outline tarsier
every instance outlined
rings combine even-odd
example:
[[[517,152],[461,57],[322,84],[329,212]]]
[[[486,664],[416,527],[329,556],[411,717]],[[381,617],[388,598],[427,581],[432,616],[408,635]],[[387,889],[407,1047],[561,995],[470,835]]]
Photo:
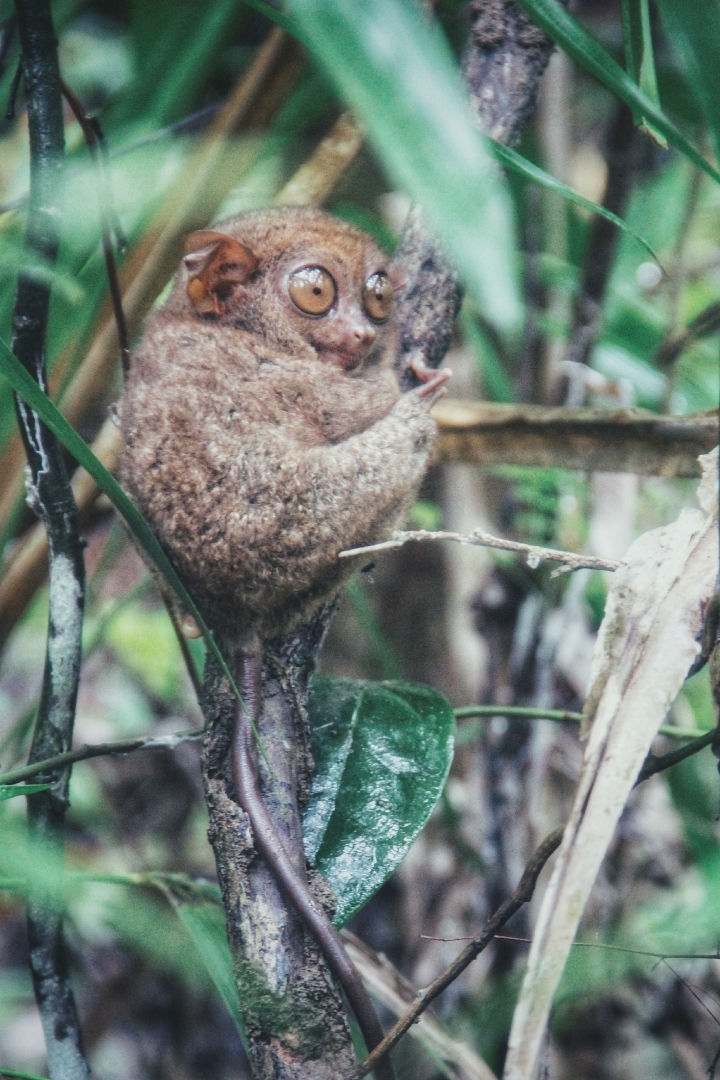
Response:
[[[435,430],[429,411],[449,374],[418,368],[421,386],[401,395],[395,370],[398,346],[392,315],[394,291],[403,288],[402,276],[369,237],[351,225],[316,210],[283,209],[248,213],[187,237],[182,267],[166,305],[152,316],[132,363],[122,412],[126,446],[122,467],[123,481],[157,534],[218,641],[236,663],[245,709],[238,708],[233,745],[233,774],[238,802],[249,817],[257,846],[315,937],[348,997],[370,1049],[383,1037],[371,1003],[339,939],[286,855],[260,797],[251,756],[251,716],[259,709],[262,642],[286,631],[334,594],[356,567],[356,560],[338,559],[339,552],[383,540],[408,512],[424,473]]]

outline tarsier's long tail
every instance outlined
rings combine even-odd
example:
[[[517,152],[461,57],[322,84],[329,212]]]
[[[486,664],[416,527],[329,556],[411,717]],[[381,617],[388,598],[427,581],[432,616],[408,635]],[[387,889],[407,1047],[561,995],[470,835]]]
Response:
[[[249,818],[257,849],[270,867],[279,885],[317,942],[329,967],[341,986],[353,1011],[369,1052],[383,1039],[383,1032],[373,1005],[357,970],[348,955],[339,936],[324,912],[317,907],[304,880],[294,867],[274,826],[261,797],[251,756],[252,724],[259,719],[261,703],[262,656],[260,650],[244,653],[238,658],[239,686],[243,702],[237,702],[233,747],[233,776],[237,801]],[[375,1068],[376,1080],[394,1080],[394,1072],[389,1059],[385,1057]]]

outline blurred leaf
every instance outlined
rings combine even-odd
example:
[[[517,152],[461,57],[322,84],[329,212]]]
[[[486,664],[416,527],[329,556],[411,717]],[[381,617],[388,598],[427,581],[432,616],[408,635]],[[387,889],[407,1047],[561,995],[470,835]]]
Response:
[[[716,0],[657,0],[668,32],[668,39],[673,47],[679,52],[691,82],[702,104],[712,134],[716,157],[720,155],[720,100],[717,87],[718,71],[720,67],[720,3]]]
[[[626,60],[626,69],[640,87],[656,105],[660,104],[655,67],[649,7],[649,0],[621,0],[623,32]],[[663,147],[667,147],[667,140],[646,122],[642,114],[634,111],[635,121]]]
[[[379,623],[378,619],[363,582],[358,576],[351,578],[346,587],[346,592],[364,635],[379,665],[385,679],[397,679],[401,677],[400,666],[391,644],[384,633]]]
[[[420,529],[430,531],[436,531],[442,528],[443,513],[441,507],[436,503],[432,501],[424,499],[420,499],[415,502],[410,510],[408,524],[414,529]]]
[[[496,158],[509,168],[521,175],[536,182],[548,190],[556,193],[577,206],[603,217],[614,224],[634,238],[638,243],[644,247],[654,260],[659,262],[658,257],[645,239],[621,218],[602,206],[584,197],[562,182],[531,162],[515,151],[491,139],[492,150]]]
[[[23,1072],[1,1068],[0,1069],[0,1076],[6,1076],[15,1078],[19,1078],[19,1080],[46,1080],[46,1078],[37,1076],[34,1074],[30,1074]]]
[[[405,0],[289,0],[287,5],[305,37],[344,97],[365,123],[371,140],[394,182],[420,203],[431,227],[436,231],[488,319],[504,330],[516,327],[520,318],[520,302],[514,260],[514,239],[509,198],[483,139],[473,125],[463,84],[448,45],[437,25],[431,24],[419,7]]]
[[[75,459],[93,478],[122,516],[142,548],[161,573],[201,629],[207,645],[213,653],[236,695],[240,697],[231,672],[202,616],[146,521],[118,483],[19,362],[5,342],[0,339],[0,372],[29,406],[36,411],[49,428]]]
[[[373,683],[317,676],[311,682],[308,710],[311,729],[311,747],[316,770],[304,821],[306,853],[311,864],[319,870],[333,888],[337,901],[335,925],[344,925],[395,870],[430,815],[444,786],[453,755],[454,712],[442,694],[429,687],[403,682]]]
[[[244,1043],[245,1034],[239,1009],[238,994],[226,932],[224,911],[218,904],[181,902],[177,897],[169,894],[177,915],[189,933],[207,970],[207,971],[230,1013]]]
[[[105,640],[124,664],[142,679],[148,689],[159,698],[166,700],[176,696],[181,688],[184,666],[174,629],[165,609],[159,607],[152,610],[140,603],[114,610],[112,621],[105,627]]]
[[[556,0],[517,0],[520,7],[565,51],[592,74],[615,95],[643,116],[668,139],[671,144],[716,181],[720,182],[720,172],[706,160],[648,96],[620,66],[598,41]]]
[[[293,21],[272,5],[261,0],[242,0],[246,5],[263,14],[289,33],[301,39],[301,34],[299,29]]]
[[[592,354],[592,366],[609,380],[615,382],[627,381],[633,388],[634,400],[639,406],[652,409],[661,408],[665,398],[668,382],[666,377],[620,348],[606,343],[595,348]]]
[[[8,800],[17,797],[47,790],[53,785],[44,783],[42,784],[8,785],[0,785],[0,802]]]

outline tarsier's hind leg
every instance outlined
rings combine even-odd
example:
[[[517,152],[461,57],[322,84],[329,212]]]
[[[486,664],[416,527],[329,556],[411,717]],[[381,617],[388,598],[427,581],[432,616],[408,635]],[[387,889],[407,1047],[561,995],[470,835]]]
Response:
[[[347,954],[341,940],[324,912],[315,904],[306,882],[295,869],[273,824],[261,796],[251,754],[253,727],[257,731],[262,705],[262,647],[258,645],[237,652],[236,671],[242,701],[237,702],[233,746],[233,777],[237,801],[249,818],[257,849],[269,865],[278,884],[318,944],[328,965],[345,993],[370,1052],[383,1039],[383,1032],[371,1001],[357,970]],[[376,1080],[395,1080],[390,1059],[386,1058],[375,1067]]]

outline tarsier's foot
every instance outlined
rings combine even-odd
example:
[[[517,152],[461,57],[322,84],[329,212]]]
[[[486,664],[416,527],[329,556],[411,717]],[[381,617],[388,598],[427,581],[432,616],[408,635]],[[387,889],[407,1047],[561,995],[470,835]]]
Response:
[[[445,384],[452,375],[450,370],[436,371],[427,367],[413,364],[412,368],[416,375],[422,379],[422,385],[413,391],[418,397],[429,400],[431,404],[446,394]]]

